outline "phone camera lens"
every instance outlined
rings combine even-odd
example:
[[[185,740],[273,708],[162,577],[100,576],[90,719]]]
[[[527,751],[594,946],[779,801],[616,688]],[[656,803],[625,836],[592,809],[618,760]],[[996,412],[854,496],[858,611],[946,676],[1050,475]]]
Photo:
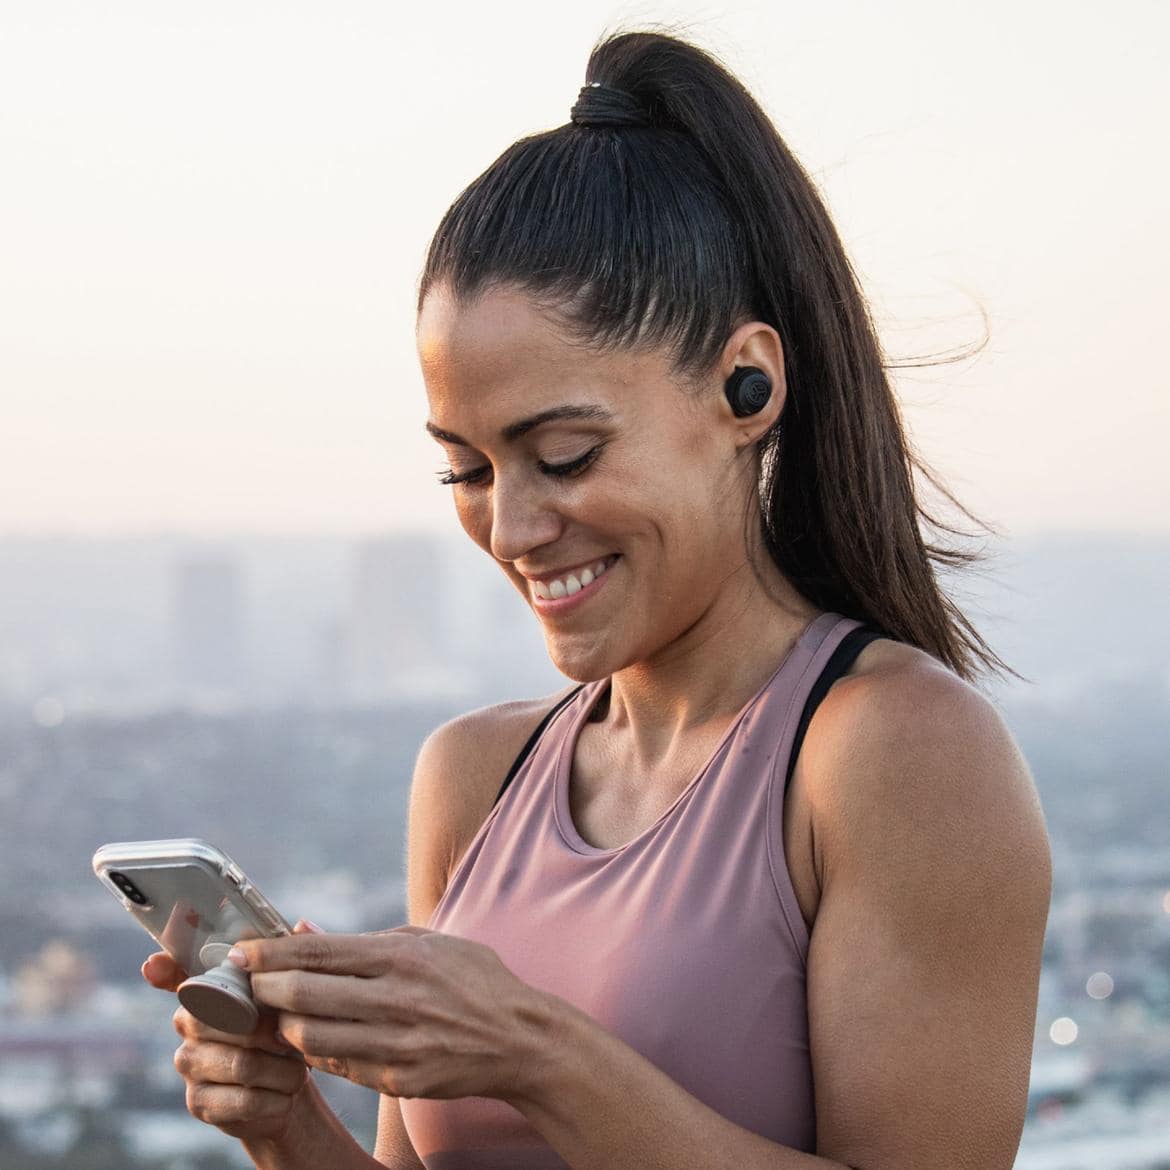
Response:
[[[109,875],[111,881],[132,901],[138,905],[148,905],[148,899],[134,883],[122,873],[112,870]]]

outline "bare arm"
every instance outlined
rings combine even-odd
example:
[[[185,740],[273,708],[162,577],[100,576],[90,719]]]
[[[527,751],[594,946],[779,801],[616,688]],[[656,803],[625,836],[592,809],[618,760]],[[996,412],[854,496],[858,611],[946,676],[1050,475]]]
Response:
[[[425,927],[445,888],[456,832],[449,800],[445,802],[443,785],[445,746],[451,736],[450,725],[444,725],[424,742],[415,766],[408,809],[407,842],[407,895],[409,924]],[[398,1098],[383,1094],[380,1098],[375,1156],[385,1165],[396,1170],[421,1170],[424,1165],[414,1148],[406,1131]]]
[[[292,1119],[287,1131],[277,1140],[243,1140],[244,1149],[259,1170],[319,1170],[323,1166],[333,1170],[402,1170],[421,1163],[389,1161],[377,1156],[371,1157],[352,1136],[326,1103],[315,1083],[310,1080],[304,1091],[306,1101]]]
[[[407,849],[408,923],[425,928],[463,852],[489,812],[509,765],[554,699],[529,702],[504,704],[471,713],[439,727],[423,744],[414,769],[408,814]],[[397,1097],[381,1096],[375,1157],[392,1170],[422,1170],[423,1166],[406,1133]]]
[[[1026,1114],[1042,949],[1051,894],[1051,855],[1040,804],[1028,767],[998,713],[985,698],[947,672],[916,673],[885,689],[877,681],[835,711],[840,725],[822,742],[833,747],[821,764],[821,813],[817,829],[824,894],[810,944],[808,994],[817,1095],[819,1146],[853,1166],[1011,1170]]]
[[[680,1170],[692,1166],[746,1170],[1011,1170],[1024,1121],[1041,953],[1051,887],[1051,866],[1046,831],[1030,773],[997,713],[983,697],[949,673],[920,669],[895,678],[853,682],[825,700],[810,774],[822,898],[811,938],[807,984],[818,1132],[816,1155],[779,1145],[741,1128],[700,1102],[645,1058],[564,1001],[550,996],[544,1043],[536,1048],[522,1098],[513,1101],[574,1170]]]

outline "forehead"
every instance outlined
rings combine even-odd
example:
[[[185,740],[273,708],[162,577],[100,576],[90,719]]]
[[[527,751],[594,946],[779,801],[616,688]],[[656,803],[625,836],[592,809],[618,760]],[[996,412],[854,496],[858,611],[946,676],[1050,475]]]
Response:
[[[425,374],[449,376],[461,372],[461,367],[470,367],[482,377],[490,377],[526,363],[556,360],[560,351],[571,348],[546,315],[540,312],[530,298],[514,288],[489,289],[469,302],[459,302],[445,285],[439,285],[429,292],[419,313],[416,336],[420,359]]]
[[[526,404],[555,405],[587,392],[591,400],[606,398],[628,399],[629,390],[647,381],[661,381],[669,368],[665,354],[657,351],[600,351],[573,339],[525,293],[512,287],[492,288],[466,304],[458,302],[445,286],[437,286],[427,294],[418,317],[416,337],[420,363],[433,409],[469,405],[468,397],[483,405],[516,406],[521,398]]]

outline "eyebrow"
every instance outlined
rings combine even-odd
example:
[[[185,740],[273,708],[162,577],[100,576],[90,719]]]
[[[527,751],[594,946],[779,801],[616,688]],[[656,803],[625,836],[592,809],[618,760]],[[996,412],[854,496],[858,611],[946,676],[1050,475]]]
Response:
[[[533,429],[551,422],[581,420],[599,422],[613,421],[614,415],[608,410],[598,405],[564,405],[543,411],[505,426],[499,434],[507,442],[515,441]],[[473,446],[459,435],[438,427],[428,420],[425,424],[426,431],[437,439],[450,444],[468,447]]]

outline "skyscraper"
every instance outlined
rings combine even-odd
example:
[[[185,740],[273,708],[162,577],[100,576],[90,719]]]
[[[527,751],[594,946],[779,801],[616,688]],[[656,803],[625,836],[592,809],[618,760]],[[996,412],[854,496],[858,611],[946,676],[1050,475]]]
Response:
[[[243,589],[240,570],[235,560],[225,556],[202,556],[185,559],[176,565],[173,583],[172,608],[176,677],[182,689],[199,697],[238,698],[246,683],[246,655]]]
[[[361,541],[356,550],[345,643],[347,695],[352,701],[367,702],[427,696],[459,688],[458,672],[453,670],[447,654],[448,640],[444,623],[443,562],[438,539],[423,534],[404,534]]]

